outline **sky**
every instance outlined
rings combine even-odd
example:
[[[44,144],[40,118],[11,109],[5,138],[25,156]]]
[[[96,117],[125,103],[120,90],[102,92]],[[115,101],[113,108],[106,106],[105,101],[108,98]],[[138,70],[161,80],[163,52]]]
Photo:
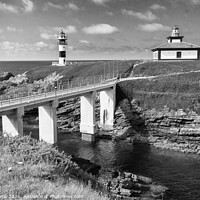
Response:
[[[58,60],[57,34],[62,30],[68,35],[67,59],[71,60],[116,59],[152,59],[152,54],[151,49],[157,46],[167,42],[167,38],[171,33],[171,29],[175,24],[180,28],[180,32],[184,37],[184,41],[194,44],[200,45],[200,0],[0,0],[0,61],[9,60]]]

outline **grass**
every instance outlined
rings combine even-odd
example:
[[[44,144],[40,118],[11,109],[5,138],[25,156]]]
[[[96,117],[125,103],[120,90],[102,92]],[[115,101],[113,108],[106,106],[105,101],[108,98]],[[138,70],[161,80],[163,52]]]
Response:
[[[112,73],[116,74],[120,73],[122,74],[127,73],[131,71],[133,64],[137,61],[97,61],[93,62],[80,62],[69,65],[65,67],[53,66],[48,66],[40,68],[37,68],[32,70],[27,73],[27,76],[30,82],[32,82],[35,80],[43,79],[44,78],[50,74],[54,72],[57,72],[57,74],[64,75],[63,80],[67,79],[71,80],[79,78],[83,78],[92,76],[101,75]]]
[[[91,187],[94,187],[95,179],[82,171],[76,164],[70,160],[70,157],[60,152],[54,147],[44,142],[40,142],[33,139],[28,136],[12,138],[8,136],[4,137],[2,136],[0,140],[1,145],[0,148],[0,199],[8,199],[13,197],[20,199],[41,199],[90,199],[105,200],[109,198],[101,195]],[[91,185],[85,184],[91,181]]]
[[[60,87],[60,84],[57,83],[60,82],[62,87],[63,83],[67,87],[76,87],[80,84],[85,86],[89,81],[91,84],[96,80],[98,83],[105,75],[109,74],[109,77],[118,76],[116,75],[120,74],[124,77],[129,75],[131,73],[134,63],[138,61],[106,61],[80,62],[74,63],[64,67],[60,66],[48,66],[35,68],[27,73],[25,78],[29,80],[22,82],[20,76],[18,75],[19,80],[15,77],[12,79],[16,82],[21,80],[20,84],[15,84],[10,81],[2,82],[2,85],[0,87],[0,95],[5,94],[10,95],[9,99],[15,96],[13,95],[20,94],[21,96],[33,93],[34,92],[49,91],[54,90],[55,86]],[[95,79],[94,76],[99,76],[99,77]],[[98,75],[103,75],[101,77]]]
[[[200,61],[174,61],[172,62],[168,61],[166,62],[150,62],[139,65],[134,68],[133,73],[136,76],[150,76],[168,74],[180,72],[186,72],[194,70],[194,71],[199,70],[200,70]]]
[[[118,96],[125,98],[127,98],[131,101],[133,98],[137,104],[141,107],[145,109],[152,109],[154,108],[159,110],[166,106],[171,109],[175,110],[182,109],[186,111],[193,110],[200,114],[200,72],[192,72],[190,73],[183,74],[179,75],[167,76],[156,77],[158,78],[136,80],[128,81],[119,83],[118,87],[120,88]]]

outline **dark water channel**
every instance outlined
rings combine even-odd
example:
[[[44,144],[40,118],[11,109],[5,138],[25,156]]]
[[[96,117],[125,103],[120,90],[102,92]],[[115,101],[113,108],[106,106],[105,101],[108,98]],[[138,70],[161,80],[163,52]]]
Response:
[[[68,154],[72,154],[76,156],[91,160],[93,162],[101,165],[105,170],[114,169],[119,169],[137,174],[139,174],[153,178],[153,180],[162,184],[169,188],[165,197],[166,200],[200,200],[200,159],[191,155],[188,155],[171,151],[161,150],[148,145],[134,145],[126,141],[120,141],[116,142],[108,140],[100,140],[92,144],[81,140],[80,135],[76,133],[71,134],[59,133],[58,136],[58,145],[59,149],[64,151]],[[30,133],[31,131],[34,137],[38,138],[38,126],[30,122],[32,124],[26,123],[25,128],[25,133]]]
[[[115,142],[107,140],[102,140],[98,141],[94,144],[90,144],[87,142],[81,141],[79,136],[72,134],[62,135],[59,136],[58,144],[59,148],[70,154],[88,159],[100,165],[104,168],[109,169],[115,168],[150,177],[156,181],[163,184],[169,188],[167,193],[165,199],[170,200],[200,200],[200,161],[196,158],[192,157],[179,153],[175,153],[171,151],[166,151],[155,149],[154,147],[147,145],[133,145],[126,141],[121,141]]]

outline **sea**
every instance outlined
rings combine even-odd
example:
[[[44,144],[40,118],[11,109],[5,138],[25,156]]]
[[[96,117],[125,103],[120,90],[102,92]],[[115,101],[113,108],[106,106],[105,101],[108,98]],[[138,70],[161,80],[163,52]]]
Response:
[[[42,67],[51,65],[52,61],[0,61],[0,73],[5,72],[10,72],[14,75],[22,74],[23,73],[30,70]]]
[[[62,151],[64,151],[68,154],[72,154],[76,156],[91,160],[93,162],[99,164],[106,170],[117,169],[147,176],[153,178],[153,180],[162,184],[169,188],[163,200],[200,200],[200,160],[198,156],[197,157],[190,155],[167,150],[163,150],[157,149],[149,145],[139,144],[141,145],[134,145],[126,141],[122,141],[100,140],[92,144],[81,140],[80,134],[74,133],[66,133],[62,131],[58,133],[58,148]],[[0,72],[12,72],[14,75],[21,74],[31,69],[37,68],[50,65],[52,61],[11,61],[7,62],[0,62]],[[24,124],[24,130],[25,134],[32,134],[33,137],[38,138],[38,122],[33,118],[29,118]]]

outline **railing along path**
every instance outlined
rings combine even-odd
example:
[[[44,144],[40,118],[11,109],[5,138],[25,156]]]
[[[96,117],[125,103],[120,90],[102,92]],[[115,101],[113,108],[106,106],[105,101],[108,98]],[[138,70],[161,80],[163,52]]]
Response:
[[[29,92],[27,87],[26,90],[28,91],[21,93],[14,93],[7,95],[1,95],[0,98],[0,110],[1,112],[1,108],[6,107],[10,105],[14,105],[16,104],[33,102],[37,100],[43,100],[48,99],[54,97],[58,97],[64,95],[69,95],[74,93],[78,94],[79,92],[82,93],[85,91],[97,88],[97,89],[103,87],[109,86],[113,84],[118,80],[125,76],[125,74],[123,74],[123,76],[119,74],[110,73],[110,74],[88,77],[84,78],[80,78],[74,81],[75,80],[69,80],[60,82],[58,81],[56,85],[53,85],[56,87],[52,87],[47,89],[43,88],[39,88],[38,91],[34,92]]]

